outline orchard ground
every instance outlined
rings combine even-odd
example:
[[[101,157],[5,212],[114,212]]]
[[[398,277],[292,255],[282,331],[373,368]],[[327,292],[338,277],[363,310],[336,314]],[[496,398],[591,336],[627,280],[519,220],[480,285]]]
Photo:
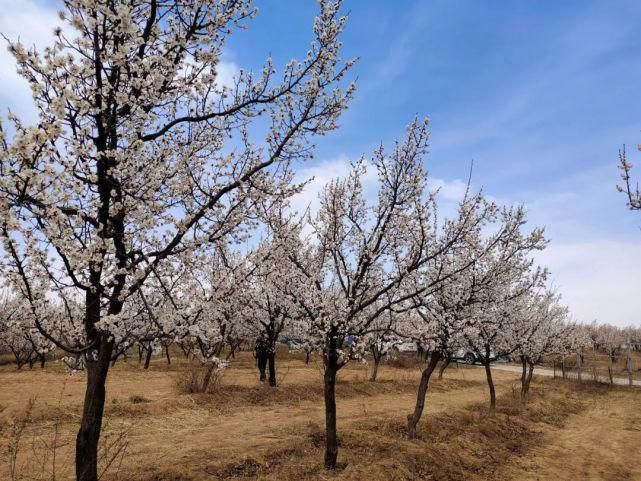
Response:
[[[329,473],[322,467],[324,422],[322,371],[317,357],[307,366],[302,355],[279,352],[278,388],[260,385],[251,352],[240,352],[212,394],[181,394],[177,386],[188,366],[186,360],[175,352],[170,366],[162,356],[155,357],[148,372],[131,359],[126,363],[119,361],[109,373],[102,460],[114,459],[103,476],[103,480],[179,481],[230,480],[420,480],[572,480],[585,479],[628,480],[641,479],[641,418],[638,414],[641,389],[534,377],[529,407],[520,407],[518,373],[494,371],[499,398],[497,418],[487,417],[487,389],[484,370],[465,366],[447,368],[444,380],[433,378],[428,392],[426,408],[416,441],[405,436],[405,418],[413,407],[422,364],[410,357],[382,364],[377,382],[367,382],[367,366],[353,363],[340,371],[338,387],[339,469]],[[17,479],[50,479],[54,443],[57,480],[72,479],[74,439],[80,416],[85,374],[68,375],[60,362],[49,362],[43,371],[38,368],[17,371],[11,363],[0,368],[0,479],[10,479],[11,447],[16,445],[18,428],[24,424],[15,458]],[[36,398],[27,422],[18,424],[32,398]]]

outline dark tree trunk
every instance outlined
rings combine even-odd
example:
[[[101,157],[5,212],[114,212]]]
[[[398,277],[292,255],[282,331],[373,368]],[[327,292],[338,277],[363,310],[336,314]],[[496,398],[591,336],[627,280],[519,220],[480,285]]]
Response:
[[[171,365],[171,360],[169,350],[169,345],[165,345],[165,353],[168,365]]]
[[[305,364],[309,364],[310,360],[311,353],[310,351],[306,351],[306,355]]]
[[[483,361],[486,373],[487,380],[490,394],[490,416],[495,416],[496,410],[496,398],[495,387],[493,382],[490,364],[489,359],[489,354]]]
[[[26,361],[23,360],[19,355],[15,354],[14,353],[14,357],[16,358],[16,368],[20,371],[24,365]]]
[[[421,418],[425,403],[425,398],[431,376],[436,368],[438,362],[441,357],[441,353],[438,351],[434,351],[431,356],[428,364],[422,373],[418,389],[416,403],[414,411],[407,416],[408,422],[408,435],[411,439],[416,437],[416,427]]]
[[[257,364],[260,375],[260,381],[263,382],[266,380],[267,376],[266,377],[267,359],[267,354],[263,352],[258,352],[257,355]]]
[[[324,392],[326,427],[326,446],[324,460],[325,469],[335,469],[337,460],[338,448],[337,423],[336,404],[335,391],[336,377],[338,370],[337,338],[333,334],[328,340],[325,355]]]
[[[207,369],[203,378],[201,389],[201,392],[204,393],[208,392],[209,386],[211,382],[216,366],[214,363],[210,363]]]
[[[227,360],[231,359],[235,359],[235,353],[241,346],[242,342],[238,342],[234,343],[230,343],[230,352],[227,354],[226,359]]]
[[[126,357],[126,350],[122,349],[124,350],[121,350],[114,355],[112,356],[111,363],[111,367],[113,367],[116,363],[118,359],[121,355],[124,357]]]
[[[144,349],[140,344],[138,347],[138,355],[139,353],[138,361],[139,365],[142,361]]]
[[[94,360],[88,359],[86,363],[87,381],[81,424],[76,441],[76,481],[98,481],[98,445],[100,436],[105,400],[105,385],[113,348],[113,343],[104,341],[99,344],[98,353],[98,358]]]
[[[185,358],[188,359],[190,358],[191,350],[191,348],[184,345],[184,343],[179,343],[180,348],[183,353]]]
[[[444,371],[446,370],[449,365],[451,361],[451,357],[449,356],[444,359],[444,360],[441,365],[440,370],[439,368],[438,380],[442,380],[443,378]]]
[[[524,405],[526,402],[526,394],[527,372],[527,362],[525,357],[521,356],[522,369],[521,378],[521,400]]]
[[[369,379],[370,382],[375,382],[377,377],[378,370],[382,356],[381,351],[374,346],[371,349],[373,357],[373,362],[371,368]]]
[[[275,387],[276,385],[276,376],[275,357],[275,353],[272,349],[268,355],[269,382],[269,386]]]
[[[527,403],[529,398],[529,392],[530,384],[532,379],[534,367],[534,363],[533,362],[529,362],[528,373],[526,378],[525,389],[525,395],[524,402]]]
[[[144,369],[148,369],[149,367],[153,351],[150,345],[148,349],[147,349],[144,367]]]

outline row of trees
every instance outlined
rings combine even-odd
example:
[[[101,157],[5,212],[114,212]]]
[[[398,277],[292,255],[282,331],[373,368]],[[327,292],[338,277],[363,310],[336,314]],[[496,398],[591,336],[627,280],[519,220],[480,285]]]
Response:
[[[17,247],[23,243],[7,235],[8,277],[14,284],[25,317],[22,332],[33,332],[51,348],[56,345],[72,355],[87,369],[89,402],[104,401],[104,386],[91,377],[94,366],[104,376],[110,365],[135,344],[151,354],[152,350],[175,342],[198,355],[207,368],[203,389],[221,364],[222,347],[257,338],[262,342],[270,368],[270,384],[275,385],[275,344],[283,332],[323,355],[326,416],[326,467],[336,467],[338,442],[335,388],[338,372],[349,362],[373,353],[374,367],[394,345],[410,340],[430,355],[421,377],[415,410],[408,417],[408,434],[413,437],[422,414],[430,378],[439,361],[452,357],[458,349],[470,350],[485,366],[490,394],[490,413],[495,413],[496,400],[490,364],[499,355],[519,356],[523,363],[523,395],[526,400],[534,364],[548,354],[572,351],[580,342],[580,331],[567,322],[567,309],[560,305],[559,297],[545,288],[547,271],[534,265],[531,254],[547,245],[541,229],[528,230],[522,207],[501,207],[468,189],[453,218],[438,221],[436,195],[430,191],[424,164],[429,139],[427,123],[415,120],[390,151],[379,147],[370,158],[355,161],[347,178],[332,180],[322,191],[318,212],[299,215],[291,210],[283,196],[266,199],[251,207],[259,229],[235,247],[229,236],[206,242],[150,269],[143,285],[138,285],[116,313],[109,310],[110,301],[101,306],[99,319],[91,326],[106,345],[107,352],[102,353],[86,330],[86,300],[75,294],[72,278],[66,286],[55,276],[65,263],[35,267],[29,254],[17,255]],[[364,195],[362,181],[369,169],[376,170],[378,181],[377,197],[370,199]],[[41,292],[34,288],[34,280],[43,282],[45,275],[56,281]]]

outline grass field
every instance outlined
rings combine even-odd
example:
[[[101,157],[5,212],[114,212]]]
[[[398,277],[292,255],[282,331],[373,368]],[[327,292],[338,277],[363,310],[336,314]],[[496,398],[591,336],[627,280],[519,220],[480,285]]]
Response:
[[[639,413],[640,390],[534,378],[529,407],[520,408],[518,374],[495,372],[499,401],[497,418],[487,417],[487,389],[482,369],[464,366],[448,368],[443,381],[432,380],[417,440],[406,439],[405,416],[412,410],[420,371],[419,363],[400,367],[398,363],[382,364],[377,383],[367,382],[367,365],[350,364],[339,373],[338,397],[339,459],[341,469],[329,473],[322,468],[324,414],[321,369],[317,363],[306,365],[297,355],[280,355],[277,389],[259,384],[250,353],[241,353],[224,375],[214,394],[180,394],[176,385],[187,366],[177,355],[170,367],[162,357],[155,359],[147,372],[135,363],[118,362],[109,374],[103,444],[103,459],[114,459],[102,479],[154,481],[248,480],[253,479],[278,480],[569,480],[592,479],[619,480],[641,479],[641,417]],[[84,374],[68,376],[60,363],[51,362],[43,369],[16,371],[10,364],[0,367],[0,480],[10,479],[11,446],[15,446],[21,426],[15,466],[20,479],[50,479],[55,455],[57,480],[73,479],[72,454],[84,388]],[[35,399],[26,423],[14,422],[24,417],[29,399]]]

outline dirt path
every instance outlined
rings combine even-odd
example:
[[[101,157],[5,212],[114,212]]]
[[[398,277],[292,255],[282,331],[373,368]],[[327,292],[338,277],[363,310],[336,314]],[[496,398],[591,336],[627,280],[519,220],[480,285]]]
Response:
[[[320,398],[312,401],[304,401],[294,406],[288,405],[252,406],[221,413],[203,408],[180,409],[165,416],[141,419],[129,441],[128,463],[143,463],[153,453],[162,453],[163,463],[189,465],[193,467],[199,463],[204,471],[213,454],[218,459],[241,459],[246,456],[260,457],[274,451],[283,441],[292,442],[307,437],[311,426],[324,426],[324,401]],[[404,392],[338,399],[338,431],[373,418],[383,421],[387,418],[402,419],[414,408],[415,392]],[[434,381],[434,388],[429,394],[424,416],[429,416],[435,413],[462,408],[472,403],[484,402],[487,398],[483,374],[474,370],[453,371],[444,382],[460,380],[464,377],[473,384],[469,387],[455,387],[444,391],[439,389],[438,381]],[[510,389],[515,377],[506,373],[497,377],[497,389],[500,394]],[[167,449],[167,438],[171,438],[171,449]]]
[[[613,390],[605,396],[594,397],[587,409],[580,413],[572,416],[562,428],[552,428],[548,429],[540,446],[527,457],[506,471],[512,480],[569,480],[603,480],[614,481],[641,480],[641,416],[639,416],[639,392],[635,390]]]
[[[127,453],[122,466],[127,472],[145,473],[148,479],[163,479],[167,471],[186,475],[184,479],[213,479],[208,474],[226,464],[238,462],[246,458],[265,458],[284,446],[309,445],[310,433],[321,430],[324,423],[324,409],[320,376],[315,370],[292,363],[279,390],[286,395],[290,384],[304,390],[313,386],[321,389],[318,394],[300,401],[292,400],[254,404],[234,403],[234,398],[217,402],[185,396],[177,396],[173,379],[174,373],[132,370],[114,371],[109,379],[105,436],[115,438],[120,431],[127,430],[129,439]],[[6,409],[3,415],[8,416],[21,408],[29,397],[38,396],[36,417],[43,419],[30,428],[28,439],[50,438],[53,421],[46,416],[57,409],[67,415],[59,429],[59,459],[71,460],[84,381],[82,377],[67,379],[64,394],[60,399],[60,377],[55,372],[3,372],[4,389],[0,392],[0,402]],[[368,371],[364,367],[347,369],[339,375],[346,388],[356,390],[345,397],[338,386],[338,425],[339,433],[365,421],[391,419],[402,422],[415,404],[415,390],[421,372],[416,369],[383,369],[376,387],[364,381]],[[424,416],[428,417],[435,413],[460,409],[472,403],[485,402],[488,397],[483,371],[462,368],[449,370],[444,381],[433,380]],[[251,365],[239,365],[225,382],[241,387],[256,388],[256,377]],[[499,394],[510,389],[516,378],[513,373],[497,373],[496,381]],[[143,395],[149,402],[133,405],[129,397],[134,394]],[[25,385],[24,380],[27,375],[30,382]]]
[[[338,458],[347,461],[349,468],[335,478],[343,480],[421,479],[573,480],[641,480],[641,418],[638,414],[639,390],[593,386],[589,388],[557,380],[535,379],[536,388],[556,394],[541,401],[526,416],[506,411],[487,424],[484,406],[488,399],[484,370],[464,366],[447,370],[444,381],[432,380],[422,423],[430,422],[431,440],[414,443],[404,437],[405,416],[413,409],[420,370],[415,367],[401,369],[385,365],[378,383],[367,383],[367,367],[355,365],[340,371],[338,388],[338,428],[346,440]],[[128,433],[128,446],[119,478],[149,481],[199,481],[219,479],[319,480],[329,479],[321,464],[324,415],[320,370],[294,359],[282,363],[280,388],[259,387],[251,359],[239,361],[223,379],[223,385],[215,395],[179,395],[176,388],[176,365],[163,372],[162,367],[145,372],[133,366],[122,366],[110,374],[104,439],[114,439],[125,429]],[[72,452],[84,385],[84,376],[69,378],[54,370],[23,372],[0,370],[0,427],[33,396],[38,396],[34,418],[24,438],[22,457],[25,471],[33,464],[32,447],[50,441],[55,419],[61,419],[58,432],[60,468],[58,480],[72,476]],[[499,398],[503,406],[519,389],[519,372],[496,370],[494,374]],[[538,422],[537,417],[554,417],[565,398],[563,392],[572,394],[580,408],[557,422]],[[442,478],[431,469],[442,457],[452,456],[454,464],[464,460],[467,466]],[[7,477],[5,452],[0,449],[0,479]],[[496,466],[491,471],[478,473],[477,469],[487,462]],[[0,429],[0,443],[8,441],[9,429]],[[530,439],[509,438],[519,429]],[[423,477],[422,462],[436,478]],[[495,446],[503,450],[499,461],[494,460]],[[358,462],[364,454],[368,462]],[[66,384],[61,397],[60,384]],[[375,470],[380,477],[370,477]]]
[[[521,374],[522,370],[520,366],[500,364],[493,364],[492,369],[496,371],[504,371],[517,373]],[[555,375],[554,370],[540,367],[535,367],[534,374],[547,377],[554,377]],[[613,383],[617,385],[628,386],[630,381],[627,378],[617,377],[613,377]],[[610,382],[608,377],[604,376],[598,376],[598,381],[606,384]],[[567,372],[566,376],[571,379],[576,379],[577,377],[576,372]],[[592,378],[591,373],[587,372],[584,375],[584,380],[591,380]],[[632,382],[634,386],[641,386],[641,380],[633,380]],[[475,367],[481,367],[480,365]],[[560,374],[556,375],[560,377]]]

